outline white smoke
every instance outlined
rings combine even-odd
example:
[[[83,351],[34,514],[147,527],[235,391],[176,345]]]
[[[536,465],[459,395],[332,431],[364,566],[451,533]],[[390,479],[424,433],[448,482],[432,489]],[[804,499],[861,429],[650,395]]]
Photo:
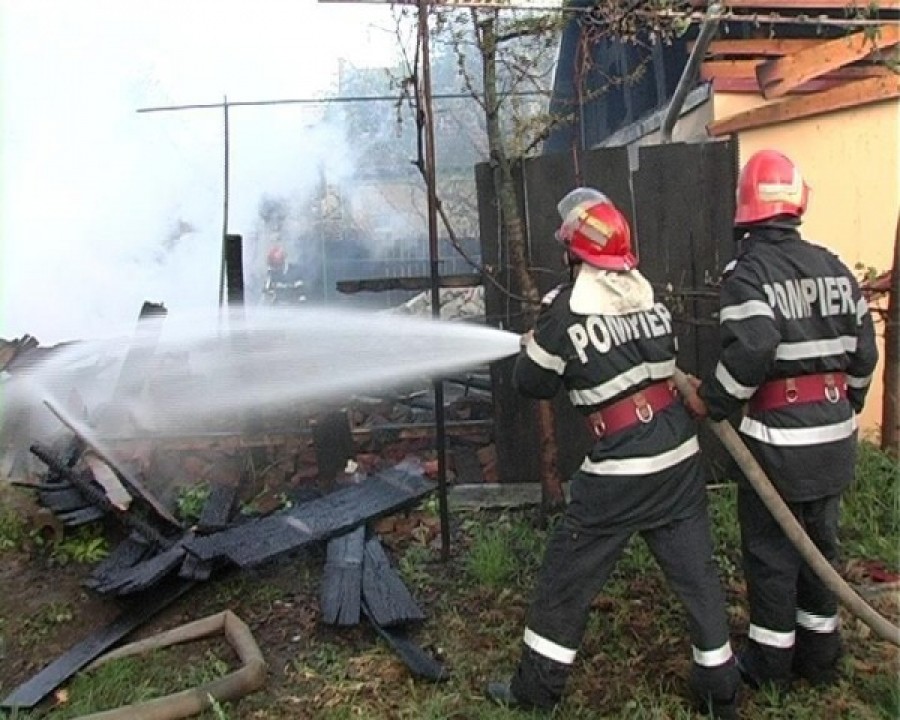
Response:
[[[0,337],[36,336],[43,345],[102,334],[105,327],[134,321],[144,300],[164,302],[172,314],[217,304],[223,217],[223,122],[221,109],[138,114],[139,107],[231,101],[325,96],[334,87],[338,56],[350,57],[355,64],[389,64],[392,54],[390,33],[371,29],[373,23],[391,28],[390,7],[320,5],[314,0],[258,0],[243,2],[140,3],[127,0],[72,0],[68,2],[0,0],[0,86],[2,90],[0,153]],[[246,233],[253,231],[263,196],[299,197],[317,185],[323,164],[337,180],[353,170],[340,126],[322,124],[322,105],[288,105],[230,110],[231,169],[229,232]]]

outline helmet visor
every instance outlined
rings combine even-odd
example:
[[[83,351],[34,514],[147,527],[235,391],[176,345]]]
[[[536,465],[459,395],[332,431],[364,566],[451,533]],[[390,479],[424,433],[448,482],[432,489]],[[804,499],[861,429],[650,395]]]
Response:
[[[571,213],[578,207],[584,205],[592,205],[609,201],[606,195],[592,188],[580,187],[571,191],[561,199],[557,206],[560,217],[564,222],[568,220]]]

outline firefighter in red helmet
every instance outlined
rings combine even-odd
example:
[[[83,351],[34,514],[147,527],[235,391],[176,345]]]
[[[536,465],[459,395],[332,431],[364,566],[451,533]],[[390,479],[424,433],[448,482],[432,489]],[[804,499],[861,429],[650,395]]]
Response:
[[[286,252],[281,245],[273,245],[267,253],[267,261],[268,271],[264,289],[264,297],[267,304],[276,305],[292,305],[305,302],[304,287],[300,266],[287,262]]]
[[[795,163],[776,150],[762,150],[749,158],[738,179],[735,226],[740,243],[737,258],[726,266],[720,293],[720,359],[714,371],[702,381],[693,411],[719,421],[745,408],[739,425],[742,437],[813,542],[830,562],[837,561],[840,497],[854,477],[857,437],[856,414],[862,410],[877,358],[872,318],[853,274],[833,252],[803,240],[798,229],[807,207],[809,189]],[[739,655],[739,668],[752,688],[768,682],[783,690],[798,676],[818,685],[834,682],[841,649],[836,598],[805,563],[753,489],[741,477],[739,485],[738,510],[750,615],[747,644]]]
[[[283,272],[286,262],[286,254],[282,246],[276,245],[269,249],[267,256],[267,264],[270,270],[274,272]]]
[[[564,387],[572,404],[584,415],[595,442],[569,483],[571,499],[546,548],[543,565],[527,616],[521,658],[510,681],[489,683],[486,693],[496,702],[516,707],[551,709],[560,702],[594,602],[633,534],[642,535],[688,613],[693,660],[689,683],[704,711],[718,718],[736,718],[739,677],[730,645],[725,599],[712,555],[705,485],[695,424],[672,385],[676,351],[671,314],[663,304],[655,300],[651,286],[638,270],[627,220],[606,196],[592,188],[577,188],[557,205],[562,221],[557,237],[563,246],[575,278],[545,295],[533,333],[527,334],[512,377],[520,392],[535,399],[549,399]]]

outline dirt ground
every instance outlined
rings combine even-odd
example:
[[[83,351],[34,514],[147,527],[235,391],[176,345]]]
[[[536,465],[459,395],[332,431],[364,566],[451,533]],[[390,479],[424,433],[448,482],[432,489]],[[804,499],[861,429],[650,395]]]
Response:
[[[225,571],[197,585],[125,639],[125,643],[228,609],[240,616],[249,626],[270,668],[266,692],[269,697],[288,694],[284,669],[297,659],[299,649],[318,643],[341,646],[350,654],[378,643],[374,630],[364,624],[347,628],[333,628],[320,623],[319,590],[325,556],[324,547],[318,546],[256,569]],[[71,562],[61,565],[55,562],[46,548],[38,548],[27,542],[25,549],[0,552],[0,699],[91,633],[112,621],[123,610],[121,602],[81,587],[95,565]],[[397,517],[403,522],[399,529],[381,536],[390,553],[411,541],[433,540],[438,532],[435,517],[421,511],[409,511]],[[172,650],[185,664],[197,659],[198,651],[192,644]],[[396,659],[381,669],[389,675],[405,675],[402,665]],[[66,696],[64,688],[39,706],[40,710],[50,709],[57,698]],[[217,652],[228,658],[231,653],[223,641]],[[415,539],[406,534],[409,528],[418,528]],[[417,601],[427,605],[428,597],[417,595]],[[22,511],[31,512],[25,503]]]
[[[321,623],[318,596],[324,560],[323,547],[249,571],[227,573],[198,585],[127,639],[132,641],[229,608],[248,624],[270,668],[265,689],[228,708],[227,718],[399,719],[494,720],[519,717],[514,714],[493,714],[480,692],[484,681],[512,668],[533,576],[502,589],[474,586],[466,575],[467,527],[491,525],[498,518],[491,514],[465,521],[454,516],[450,563],[442,563],[433,545],[437,531],[434,513],[421,509],[403,515],[402,530],[383,535],[384,544],[395,561],[411,550],[428,558],[413,570],[421,580],[409,586],[430,619],[415,636],[425,650],[447,663],[454,679],[440,687],[411,678],[405,667],[365,623],[349,628],[332,628]],[[689,650],[680,612],[657,571],[625,564],[611,580],[587,635],[563,718],[698,720],[683,693],[689,665]],[[8,551],[0,555],[0,696],[5,696],[61,653],[116,616],[117,603],[80,587],[93,565],[54,565],[45,549],[32,552]],[[761,695],[753,699],[744,717],[750,720],[789,718],[800,720],[894,720],[898,701],[898,657],[895,648],[875,640],[859,622],[845,616],[845,634],[851,649],[846,662],[847,681],[825,695],[804,687],[788,704]],[[730,573],[727,588],[736,642],[746,630],[744,589],[739,577]],[[175,650],[174,663],[183,670],[204,659],[209,647],[187,646]],[[875,598],[875,607],[896,621],[900,614],[900,600],[896,591]],[[661,705],[643,704],[656,695],[662,696]],[[72,717],[52,711],[49,717]],[[216,652],[229,652],[221,642]]]

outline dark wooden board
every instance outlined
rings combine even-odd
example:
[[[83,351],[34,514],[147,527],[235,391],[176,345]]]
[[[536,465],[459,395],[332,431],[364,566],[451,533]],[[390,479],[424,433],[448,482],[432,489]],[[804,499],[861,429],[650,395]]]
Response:
[[[391,565],[377,535],[373,534],[366,540],[362,577],[362,595],[371,619],[382,628],[426,619],[424,614],[399,576]]]
[[[196,527],[197,533],[206,534],[221,530],[229,525],[236,502],[238,488],[231,484],[220,483],[213,485],[201,511]]]
[[[323,541],[349,530],[365,522],[397,511],[415,504],[436,488],[437,484],[421,476],[390,468],[359,483],[340,489],[320,499],[314,500],[286,511],[208,536],[190,538],[183,544],[188,551],[203,560],[224,559],[242,567],[257,565],[317,541]]]
[[[327,544],[326,559],[320,589],[320,605],[323,623],[334,625],[354,625],[359,624],[362,592],[363,561],[366,543],[366,526],[362,525],[349,532],[332,538]]]
[[[429,655],[409,637],[406,630],[401,628],[387,628],[380,625],[372,619],[367,607],[363,604],[363,611],[375,630],[391,647],[404,662],[413,675],[436,682],[444,681],[449,678],[449,674],[445,666],[433,657]]]

